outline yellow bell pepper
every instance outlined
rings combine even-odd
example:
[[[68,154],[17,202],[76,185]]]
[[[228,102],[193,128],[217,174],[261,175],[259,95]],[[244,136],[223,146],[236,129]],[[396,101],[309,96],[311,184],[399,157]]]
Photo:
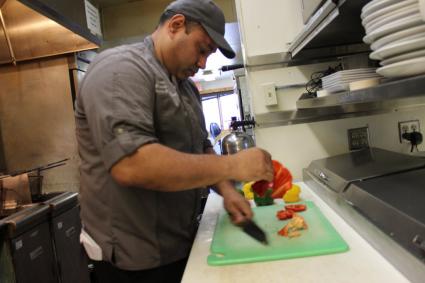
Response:
[[[243,185],[242,190],[246,199],[251,200],[254,198],[254,194],[252,188],[252,184],[255,182],[248,182]]]
[[[300,197],[299,197],[301,189],[300,188],[298,185],[293,184],[290,190],[289,190],[284,194],[283,199],[285,202],[286,203],[296,202],[300,201]]]

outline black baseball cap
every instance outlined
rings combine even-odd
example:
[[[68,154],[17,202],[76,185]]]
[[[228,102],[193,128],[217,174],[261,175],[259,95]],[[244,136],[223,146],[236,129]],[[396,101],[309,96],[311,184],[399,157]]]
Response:
[[[164,12],[173,12],[177,14],[182,14],[189,19],[197,22],[202,25],[202,26],[214,42],[218,47],[222,54],[228,58],[235,58],[235,53],[224,37],[225,31],[225,19],[222,11],[212,0],[177,0],[168,5]]]

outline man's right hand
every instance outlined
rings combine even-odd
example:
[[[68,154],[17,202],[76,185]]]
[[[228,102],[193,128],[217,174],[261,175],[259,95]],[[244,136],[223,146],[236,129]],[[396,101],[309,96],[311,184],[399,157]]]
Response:
[[[248,148],[250,149],[243,150],[235,154],[229,156],[232,160],[231,165],[232,163],[231,173],[232,179],[239,181],[252,181],[265,180],[270,182],[273,181],[273,175],[274,175],[272,162],[271,155],[266,151],[259,148]]]

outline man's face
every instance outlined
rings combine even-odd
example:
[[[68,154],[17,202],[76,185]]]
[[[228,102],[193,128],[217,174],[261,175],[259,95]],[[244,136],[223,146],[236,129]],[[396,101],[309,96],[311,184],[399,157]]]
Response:
[[[184,26],[175,36],[172,49],[173,57],[171,57],[173,69],[172,73],[179,79],[185,79],[191,76],[193,76],[197,73],[199,69],[203,69],[206,67],[206,63],[208,56],[216,51],[217,47],[201,25],[197,24],[192,24],[189,26]]]

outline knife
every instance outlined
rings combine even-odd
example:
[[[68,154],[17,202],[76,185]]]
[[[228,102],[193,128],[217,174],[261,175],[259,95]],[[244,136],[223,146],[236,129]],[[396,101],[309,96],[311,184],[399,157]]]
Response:
[[[254,221],[248,219],[246,220],[240,224],[241,227],[244,232],[258,241],[265,245],[268,245],[267,235],[265,233]]]

